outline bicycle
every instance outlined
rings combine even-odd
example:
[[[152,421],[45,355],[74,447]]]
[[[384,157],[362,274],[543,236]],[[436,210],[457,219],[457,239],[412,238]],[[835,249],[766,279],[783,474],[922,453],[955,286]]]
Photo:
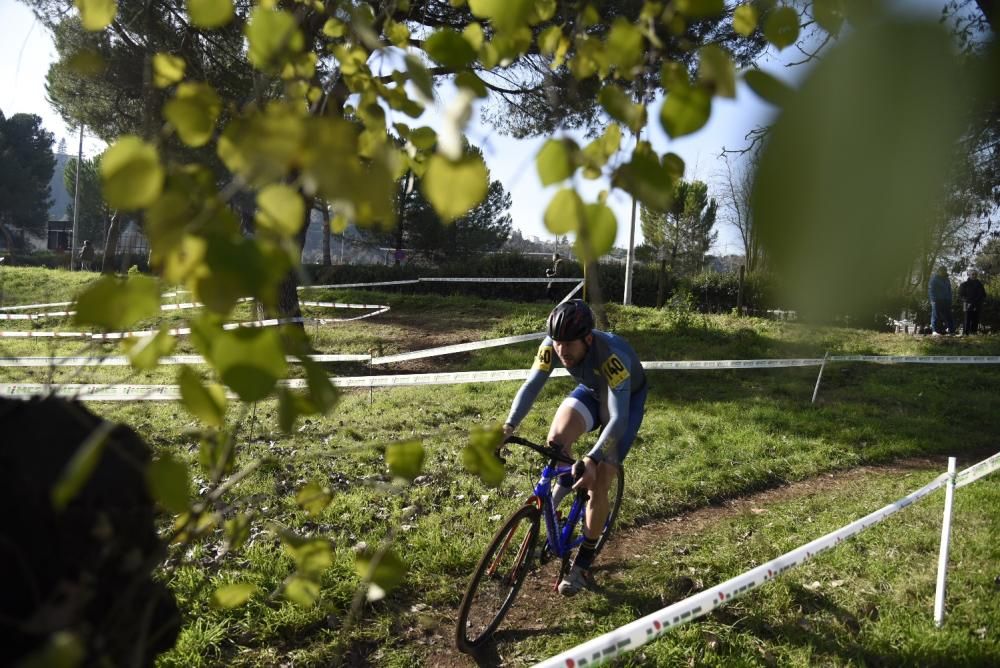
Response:
[[[574,472],[576,462],[565,456],[558,446],[542,446],[516,436],[509,436],[497,449],[497,455],[503,462],[502,449],[509,444],[522,445],[545,457],[547,462],[535,487],[523,506],[510,515],[494,536],[478,564],[461,603],[456,628],[456,644],[461,651],[472,654],[491,638],[514,602],[536,556],[541,565],[554,558],[561,558],[561,566],[555,581],[556,586],[568,570],[570,553],[583,541],[582,527],[588,495],[583,489],[577,492],[565,520],[552,503],[551,485],[561,474]],[[616,480],[609,492],[609,513],[594,553],[599,554],[609,538],[620,507],[624,486],[623,470],[619,467]],[[546,541],[535,554],[542,516],[545,520]],[[579,527],[579,535],[574,535]]]

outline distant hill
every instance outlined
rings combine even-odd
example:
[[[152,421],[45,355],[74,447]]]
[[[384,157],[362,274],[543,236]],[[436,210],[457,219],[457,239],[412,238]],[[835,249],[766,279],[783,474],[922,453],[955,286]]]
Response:
[[[68,208],[72,203],[68,192],[64,184],[63,174],[67,163],[73,156],[61,153],[55,153],[56,163],[50,183],[50,191],[52,199],[52,204],[49,210],[49,220],[68,220]]]

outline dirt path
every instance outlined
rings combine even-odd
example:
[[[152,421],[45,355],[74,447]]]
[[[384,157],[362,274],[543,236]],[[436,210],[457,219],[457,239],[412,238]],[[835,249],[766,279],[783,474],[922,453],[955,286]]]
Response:
[[[616,570],[627,569],[630,561],[640,560],[656,546],[668,538],[683,534],[693,534],[746,512],[765,511],[770,506],[779,506],[787,501],[852,485],[871,476],[901,475],[912,471],[945,470],[948,458],[942,456],[901,460],[890,465],[858,467],[850,470],[827,474],[728,501],[723,504],[703,508],[671,518],[652,521],[633,527],[615,536],[601,556],[601,561],[615,565]],[[516,644],[519,639],[545,633],[544,612],[559,601],[552,590],[559,563],[552,562],[529,574],[513,607],[501,626],[500,640],[487,650],[478,661],[454,649],[454,610],[423,611],[424,622],[412,637],[414,642],[427,646],[422,665],[452,667],[521,665],[524,661],[508,660],[504,656],[516,654]],[[692,584],[687,590],[674,592],[675,597],[663,601],[664,606],[696,592]],[[966,461],[959,460],[959,469],[981,459],[977,454],[969,454]],[[428,616],[433,618],[434,624],[428,624]],[[610,572],[602,577],[615,577]]]

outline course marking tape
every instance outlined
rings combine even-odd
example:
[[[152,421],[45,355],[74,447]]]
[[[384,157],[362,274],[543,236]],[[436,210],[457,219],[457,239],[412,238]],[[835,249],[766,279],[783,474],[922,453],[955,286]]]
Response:
[[[672,370],[705,369],[759,368],[771,368],[817,366],[823,363],[822,357],[817,359],[770,359],[748,360],[718,360],[696,361],[654,361],[642,363],[643,368],[649,370]]]
[[[297,290],[318,289],[328,289],[389,286],[414,284],[424,282],[458,282],[481,283],[530,283],[579,282],[580,278],[497,278],[475,277],[437,277],[433,278],[422,278],[392,281],[315,285],[299,286]]]
[[[54,384],[32,383],[0,383],[0,397],[23,397],[52,394],[63,397],[72,397],[95,401],[119,401],[126,400],[167,401],[180,399],[179,388],[173,385],[160,385]],[[333,386],[349,388],[395,387],[513,381],[526,379],[531,371],[527,369],[473,372],[429,373],[374,376],[330,377]],[[282,386],[295,389],[307,387],[306,379],[291,379],[278,383]],[[552,375],[556,377],[570,376],[565,369],[554,369]]]
[[[857,361],[887,364],[906,363],[931,364],[1000,364],[1000,356],[944,356],[940,355],[926,356],[900,356],[886,355],[882,356],[864,355],[846,355],[844,356],[830,356],[828,361]]]
[[[0,311],[11,311],[24,310],[72,305],[74,302],[67,301],[65,302],[61,302],[38,304],[17,305],[0,307]]]
[[[969,484],[995,471],[1000,468],[1000,452],[986,459],[965,469],[956,475],[955,487],[959,488]]]
[[[124,356],[92,357],[82,356],[69,356],[67,357],[0,357],[0,367],[70,367],[103,366],[130,366],[130,360]],[[306,356],[316,362],[368,362],[372,357],[368,354],[319,354]],[[174,355],[160,358],[159,365],[193,364],[195,365],[207,363],[201,355]],[[293,356],[287,356],[286,360],[290,363],[297,363],[300,358]]]
[[[439,347],[399,354],[372,358],[371,364],[386,364],[403,361],[436,356],[500,346],[541,339],[547,335],[543,332],[523,335],[519,335],[500,338]]]
[[[763,585],[788,570],[809,560],[901,510],[944,485],[949,474],[943,473],[926,485],[906,496],[852,523],[720,584],[570,649],[537,664],[535,668],[563,668],[575,666],[591,666],[623,654],[649,642],[670,629],[702,616]]]

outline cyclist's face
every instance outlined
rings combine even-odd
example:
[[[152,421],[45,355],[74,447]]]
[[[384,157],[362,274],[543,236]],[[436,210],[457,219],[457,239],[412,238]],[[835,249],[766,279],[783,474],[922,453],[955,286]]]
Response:
[[[580,364],[586,355],[588,347],[592,340],[592,335],[588,335],[584,340],[577,340],[565,342],[554,341],[553,346],[555,351],[565,368],[572,368]]]

